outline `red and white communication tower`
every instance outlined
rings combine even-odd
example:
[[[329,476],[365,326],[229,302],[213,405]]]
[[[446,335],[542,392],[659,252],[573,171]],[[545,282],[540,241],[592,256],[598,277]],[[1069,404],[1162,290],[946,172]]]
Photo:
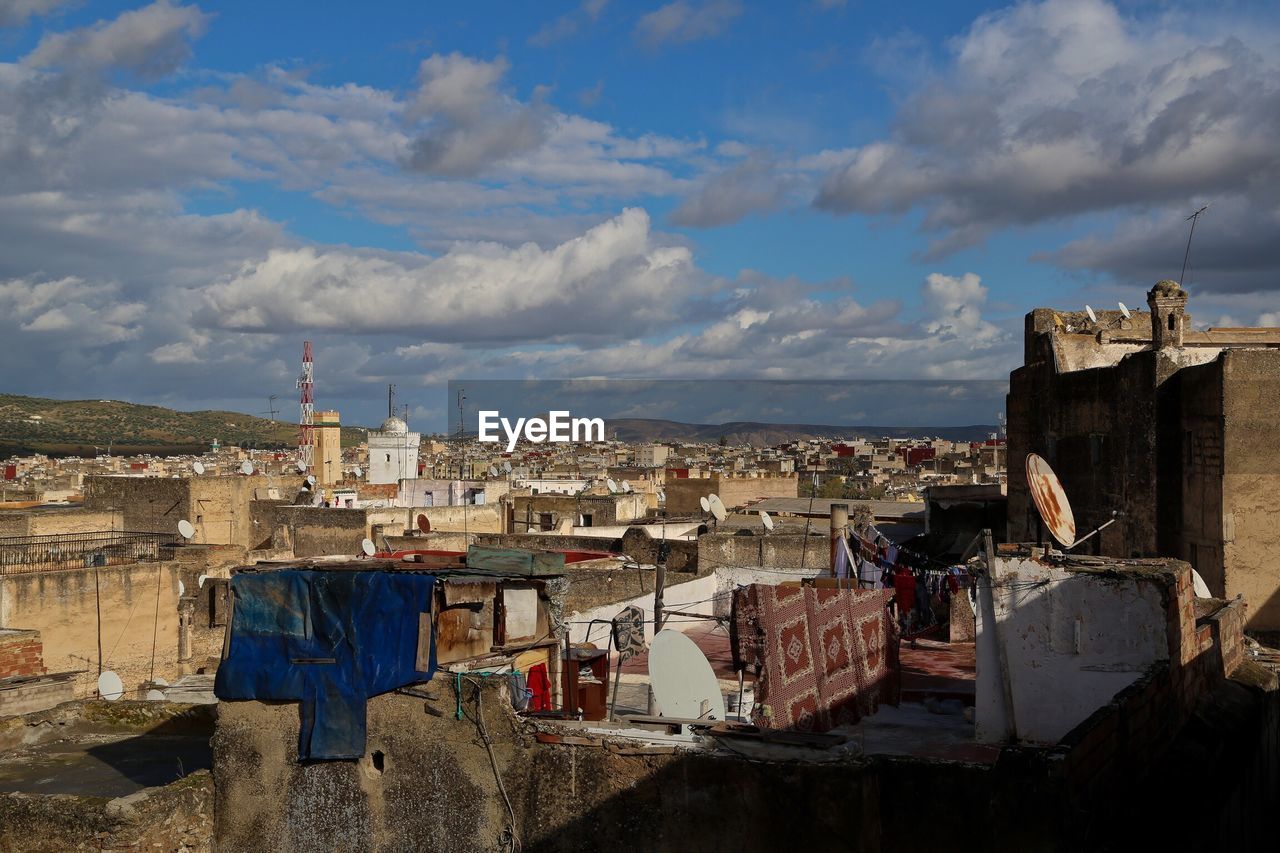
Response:
[[[304,341],[302,365],[302,372],[297,381],[297,386],[300,390],[300,399],[299,466],[305,473],[311,473],[313,465],[314,435],[314,383],[312,345],[310,341]]]

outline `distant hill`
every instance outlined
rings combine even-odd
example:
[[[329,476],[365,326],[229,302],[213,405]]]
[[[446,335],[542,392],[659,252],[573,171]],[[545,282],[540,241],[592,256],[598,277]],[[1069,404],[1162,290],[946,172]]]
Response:
[[[105,453],[109,446],[114,455],[154,454],[159,455],[203,453],[216,438],[221,444],[255,448],[288,448],[297,446],[297,425],[228,411],[182,411],[117,401],[95,400],[68,401],[0,394],[0,458],[37,452],[55,456],[92,456],[96,448]],[[365,430],[357,428],[343,428],[342,444],[351,445],[364,440]]]
[[[607,437],[631,443],[655,441],[686,441],[692,443],[715,443],[723,436],[730,445],[770,446],[798,440],[840,438],[855,439],[935,437],[955,441],[982,441],[998,428],[993,425],[939,426],[869,426],[794,424],[776,424],[756,422],[732,422],[720,424],[694,424],[658,419],[629,418],[606,420]]]

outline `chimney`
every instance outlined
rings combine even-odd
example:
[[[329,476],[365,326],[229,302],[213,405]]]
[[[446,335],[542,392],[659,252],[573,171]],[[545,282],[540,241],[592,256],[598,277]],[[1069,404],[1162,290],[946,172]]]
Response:
[[[1172,347],[1183,347],[1183,335],[1187,319],[1185,311],[1188,295],[1177,283],[1171,280],[1160,280],[1147,295],[1147,299],[1151,314],[1153,346],[1157,350]]]

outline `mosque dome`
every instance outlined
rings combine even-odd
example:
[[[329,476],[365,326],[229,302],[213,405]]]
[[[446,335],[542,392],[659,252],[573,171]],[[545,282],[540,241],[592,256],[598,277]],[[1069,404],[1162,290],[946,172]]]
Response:
[[[390,416],[381,425],[380,432],[392,435],[406,435],[408,432],[408,427],[405,421],[395,416]]]

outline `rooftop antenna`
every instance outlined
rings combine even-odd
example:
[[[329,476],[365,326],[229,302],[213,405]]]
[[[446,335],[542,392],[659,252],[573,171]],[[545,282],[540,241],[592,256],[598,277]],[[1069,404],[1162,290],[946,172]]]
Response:
[[[1182,267],[1179,280],[1179,286],[1182,286],[1189,257],[1189,252],[1191,243],[1198,217],[1207,211],[1210,205],[1206,204],[1189,216],[1183,221],[1190,221],[1191,224]]]
[[[388,384],[388,418],[394,417],[394,391],[395,387],[394,384]]]
[[[301,470],[310,470],[313,464],[314,436],[314,378],[312,345],[310,341],[303,341],[302,371],[297,381],[297,386],[300,390],[299,455],[300,464],[305,467]]]
[[[464,405],[467,398],[464,393],[465,389],[460,388],[456,393],[458,412],[459,417],[458,424],[458,438],[461,439],[465,434],[465,419],[464,415],[465,409]]]
[[[273,424],[275,423],[276,415],[279,414],[279,410],[275,407],[274,402],[278,399],[277,395],[269,395],[269,407],[267,411],[262,413],[268,414]]]

